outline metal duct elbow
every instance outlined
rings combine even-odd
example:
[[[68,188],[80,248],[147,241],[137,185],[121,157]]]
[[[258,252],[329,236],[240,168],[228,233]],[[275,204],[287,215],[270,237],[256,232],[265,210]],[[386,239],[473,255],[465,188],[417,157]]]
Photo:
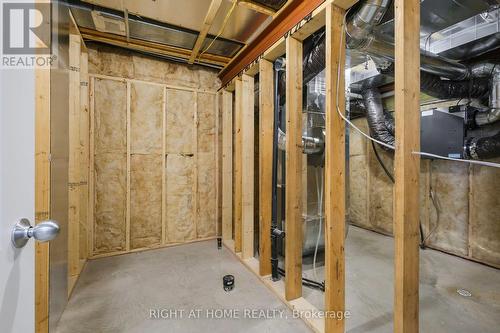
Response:
[[[308,154],[318,154],[323,152],[324,148],[324,142],[321,138],[307,136],[303,136],[302,139],[302,145],[303,153]]]
[[[394,132],[394,127],[393,118],[389,116],[391,120],[389,120],[389,126],[386,124],[387,120],[387,116],[384,112],[382,102],[381,93],[376,89],[367,89],[362,94],[363,98],[366,109],[366,115],[370,131],[375,139],[381,141],[390,145],[394,145],[395,141]]]
[[[308,154],[313,154],[322,153],[324,149],[324,142],[321,138],[306,136],[302,136],[302,147],[303,153]],[[280,129],[278,129],[278,148],[283,151],[286,151],[286,134]]]
[[[495,158],[500,156],[500,132],[496,133],[498,134],[492,136],[479,138],[472,138],[467,141],[464,148],[464,156],[468,159],[480,160],[487,159]]]
[[[346,30],[348,37],[347,43],[349,48],[356,49],[364,46],[370,43],[373,38],[372,35],[373,28],[380,23],[388,8],[391,2],[390,0],[366,0],[354,14],[347,23]]]

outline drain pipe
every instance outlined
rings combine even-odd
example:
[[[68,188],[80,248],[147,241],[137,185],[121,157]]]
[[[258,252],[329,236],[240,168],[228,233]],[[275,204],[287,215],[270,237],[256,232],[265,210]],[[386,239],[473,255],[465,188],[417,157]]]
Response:
[[[279,149],[278,151],[279,134],[281,131],[279,127],[279,106],[280,100],[278,92],[279,74],[283,69],[283,59],[277,59],[274,64],[274,96],[275,100],[274,107],[274,120],[273,143],[273,158],[272,163],[273,167],[272,178],[272,217],[270,234],[271,240],[271,260],[272,278],[274,282],[280,279],[278,267],[279,261],[278,257],[279,247],[279,239],[284,237],[284,232],[278,228],[278,203],[277,198],[278,194],[277,177],[278,159]]]

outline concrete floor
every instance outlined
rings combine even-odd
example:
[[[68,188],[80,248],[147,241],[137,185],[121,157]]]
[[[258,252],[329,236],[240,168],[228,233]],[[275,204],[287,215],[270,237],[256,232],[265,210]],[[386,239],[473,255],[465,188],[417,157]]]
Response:
[[[214,240],[90,261],[82,273],[56,331],[60,333],[117,332],[190,332],[309,332],[308,327],[299,319],[293,319],[291,313],[281,301],[270,291],[230,253],[226,249],[218,250]],[[233,274],[235,278],[235,289],[229,293],[224,292],[222,285],[222,277],[226,274]],[[268,310],[275,310],[274,313],[255,312],[245,315],[245,309]],[[226,319],[210,319],[220,315],[222,309],[235,310],[226,314]],[[151,318],[150,309],[165,310],[156,316],[160,319]],[[168,310],[185,310],[183,314],[179,313]],[[165,318],[177,314],[178,318]],[[190,320],[189,315],[200,318]],[[190,311],[200,309],[200,313]],[[260,316],[266,316],[272,319],[265,319]],[[244,319],[233,319],[237,316]]]
[[[427,333],[470,333],[474,332],[489,333],[500,333],[500,270],[492,268],[433,250],[427,249],[420,252],[420,331]],[[392,332],[393,295],[393,260],[394,254],[392,238],[354,227],[350,227],[346,245],[346,309],[350,311],[352,317],[346,322],[347,333],[383,333]],[[324,303],[323,293],[304,287],[303,292],[305,298],[319,309],[323,309]],[[472,297],[464,297],[457,294],[457,289],[465,289],[471,293]],[[313,278],[312,269],[310,265],[304,267],[304,275]],[[320,280],[324,277],[323,266],[316,270]]]
[[[310,332],[302,321],[293,318],[289,310],[250,272],[227,250],[217,250],[215,240],[89,261],[84,270],[56,331],[60,333],[101,332]],[[500,325],[500,270],[429,249],[421,252],[420,331],[425,333],[462,332],[498,333]],[[350,226],[346,249],[346,307],[352,316],[347,321],[347,333],[386,333],[392,331],[393,279],[393,238]],[[273,319],[257,318],[263,313],[251,314],[253,318],[233,319],[208,319],[206,310],[237,309],[225,315],[245,317],[244,309],[275,310],[274,314],[266,313]],[[182,318],[150,318],[150,309],[183,310]],[[319,309],[323,308],[323,293],[304,287],[303,292],[305,298]],[[222,277],[226,274],[235,274],[236,288],[228,294],[222,290]],[[314,278],[310,263],[305,263],[304,276]],[[202,309],[198,319],[188,318],[192,309]],[[457,292],[458,288],[471,291],[472,297],[460,296]],[[324,271],[321,265],[317,270],[317,274],[322,281]],[[170,313],[163,311],[163,317]]]

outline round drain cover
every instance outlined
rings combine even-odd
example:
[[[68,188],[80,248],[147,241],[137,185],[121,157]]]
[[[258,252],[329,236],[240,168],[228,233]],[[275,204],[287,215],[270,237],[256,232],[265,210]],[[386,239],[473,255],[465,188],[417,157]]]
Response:
[[[458,288],[457,293],[460,295],[464,297],[471,297],[472,295],[470,291],[463,289],[459,289]]]

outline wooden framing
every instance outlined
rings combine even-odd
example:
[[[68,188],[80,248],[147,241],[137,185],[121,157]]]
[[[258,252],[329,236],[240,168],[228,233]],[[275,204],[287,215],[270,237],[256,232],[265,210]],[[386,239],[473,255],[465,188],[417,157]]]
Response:
[[[274,72],[272,62],[261,58],[259,66],[259,128],[260,132],[259,143],[259,198],[260,202],[259,207],[260,212],[259,217],[259,274],[263,276],[271,274],[271,239],[270,235],[272,214],[272,174],[274,118],[274,88],[273,84]]]
[[[35,68],[35,170],[35,223],[39,223],[50,218],[50,186],[51,182],[50,171],[50,68]],[[49,324],[49,243],[35,242],[35,332],[40,333],[47,333]]]
[[[175,57],[187,60],[191,57],[191,50],[169,46],[164,44],[157,43],[131,38],[127,41],[126,37],[85,28],[81,28],[80,30],[84,40],[90,40],[137,51],[154,54],[171,57]],[[222,66],[226,65],[230,60],[230,58],[211,54],[203,54],[200,58],[200,62]]]
[[[162,216],[162,228],[161,242],[164,246],[167,241],[167,215],[166,196],[167,190],[166,181],[167,175],[165,171],[167,164],[166,166],[167,153],[166,149],[167,145],[166,135],[167,121],[167,90],[166,87],[163,91],[162,112],[163,112],[162,119],[163,126],[162,131],[162,171],[162,193],[161,197],[162,203],[161,202]]]
[[[326,210],[330,211],[326,237],[327,255],[325,305],[325,311],[345,311],[345,288],[344,248],[345,222],[345,197],[336,194],[345,192],[345,125],[336,112],[336,98],[331,94],[339,86],[339,103],[342,111],[345,98],[344,87],[344,72],[340,72],[340,82],[338,79],[337,64],[345,62],[345,53],[339,51],[341,28],[345,11],[354,4],[357,0],[329,0],[314,9],[310,16],[298,21],[297,25],[287,32],[272,45],[261,52],[258,62],[254,62],[244,68],[243,74],[254,75],[260,72],[260,94],[273,90],[266,87],[266,80],[261,72],[272,70],[272,62],[287,51],[287,70],[293,69],[294,74],[287,73],[287,78],[294,77],[292,80],[287,80],[287,98],[295,96],[295,107],[292,108],[287,100],[288,110],[296,109],[294,115],[301,115],[302,95],[296,92],[303,87],[295,78],[303,73],[296,68],[303,66],[297,51],[302,41],[323,26],[329,21],[327,37],[327,59],[327,79],[328,99],[327,106],[335,112],[329,112],[332,117],[327,120],[329,133],[333,133],[329,145],[333,146],[329,164],[329,171],[325,172],[325,181],[330,187],[331,202]],[[260,260],[253,258],[244,259],[240,253],[236,253],[234,242],[224,240],[224,245],[250,270],[291,309],[297,311],[315,312],[319,310],[298,294],[291,296],[290,288],[294,293],[301,289],[301,260],[301,250],[302,240],[289,240],[295,235],[290,236],[290,221],[286,233],[287,244],[293,243],[297,266],[292,267],[296,280],[292,282],[286,280],[272,281],[266,270],[261,271],[260,267],[266,264],[265,253],[261,249]],[[314,332],[343,332],[345,328],[345,321],[330,318],[318,319],[306,317],[302,318]],[[298,154],[294,158],[302,164],[300,126],[295,126],[295,145],[290,143],[290,132],[287,127],[287,160],[291,150]],[[260,192],[259,196],[261,204],[260,223],[260,247],[268,232],[266,227],[262,227],[262,200],[271,193],[262,186],[265,173],[260,164]],[[263,139],[265,129],[262,125],[266,115],[261,98],[260,107],[260,144],[261,158],[263,158],[267,140]],[[302,198],[302,192],[295,190],[298,199],[291,201],[287,191],[287,214],[292,201],[301,225],[301,210],[296,208]],[[238,78],[222,84],[225,90],[238,92]],[[302,168],[295,165],[297,172],[292,186],[302,186]],[[287,178],[287,188],[290,192],[290,182]],[[293,121],[295,125],[302,119],[300,118]],[[285,270],[290,271],[285,260]],[[237,106],[234,117],[238,116]],[[293,50],[297,53],[293,54],[289,51]],[[288,169],[287,176],[291,176]],[[287,252],[286,257],[291,258]],[[287,126],[291,125],[287,120]]]
[[[255,40],[245,46],[219,74],[223,87],[235,77],[244,69],[257,59],[263,53],[292,29],[317,7],[321,5],[324,0],[310,0],[306,1],[298,0],[293,0],[290,4],[279,13]]]
[[[401,333],[415,333],[419,331],[419,203],[420,156],[413,153],[420,150],[420,50],[419,41],[420,19],[420,0],[395,0],[395,101],[396,145],[395,149],[394,224],[395,248],[395,278],[394,301],[394,332]]]
[[[193,64],[200,50],[211,27],[213,22],[223,0],[212,0],[209,7],[203,23],[202,29],[200,31],[188,61],[189,64]]]
[[[71,33],[69,37],[69,122],[69,151],[68,174],[68,268],[68,295],[70,295],[78,277],[80,270],[79,248],[80,208],[80,170],[81,162],[80,157],[81,153],[80,140],[80,67],[81,39],[79,34]]]
[[[233,168],[234,176],[233,187],[234,185],[234,214],[233,218],[234,222],[234,249],[236,253],[241,252],[242,248],[242,167],[241,163],[242,145],[242,135],[241,131],[242,123],[242,82],[240,78],[235,81],[235,95],[234,118],[235,123],[234,126],[234,154],[233,158],[234,164]]]
[[[286,235],[285,240],[285,294],[287,300],[292,300],[302,296],[302,243],[303,235],[302,226],[303,222],[302,213],[302,100],[303,71],[302,66],[302,42],[292,37],[286,38],[286,53],[287,57],[286,72],[286,103],[287,107],[286,118],[286,174],[285,181],[286,185],[285,214],[286,225],[285,230]]]
[[[241,164],[242,190],[241,194],[242,208],[242,216],[241,220],[242,228],[242,259],[253,257],[254,251],[254,78],[248,75],[244,74],[242,78],[241,111],[241,120],[242,118],[241,133],[242,142],[241,151]]]
[[[233,210],[232,199],[233,201],[232,190],[233,183],[232,180],[233,173],[232,166],[232,153],[233,147],[232,143],[233,119],[233,96],[231,92],[222,89],[222,106],[223,120],[222,124],[223,128],[222,133],[222,184],[222,238],[224,241],[232,239],[233,228],[232,221]]]
[[[200,89],[189,87],[184,87],[148,81],[97,74],[89,74],[90,116],[90,167],[89,190],[90,203],[89,208],[89,221],[91,221],[89,240],[89,251],[88,258],[93,259],[106,257],[172,246],[196,241],[212,239],[216,237],[205,237],[183,242],[167,242],[166,225],[166,205],[165,200],[168,189],[165,181],[166,175],[162,172],[162,177],[163,183],[161,187],[162,195],[162,206],[161,239],[160,244],[137,248],[132,248],[130,238],[130,172],[131,168],[130,163],[130,156],[133,155],[131,149],[131,99],[132,84],[136,83],[149,85],[163,88],[162,109],[162,124],[163,122],[161,150],[158,154],[166,157],[166,127],[167,119],[166,115],[167,107],[167,89],[179,90],[192,92],[196,100],[198,93],[209,94],[216,98],[217,92],[212,90]],[[124,250],[102,253],[95,253],[94,244],[95,240],[94,233],[94,204],[96,199],[95,192],[95,162],[94,158],[95,150],[94,146],[95,134],[95,119],[94,110],[95,106],[94,89],[96,79],[100,79],[123,82],[127,87],[127,136],[127,168],[126,177],[127,189],[126,193],[127,199],[125,235],[126,243]],[[195,167],[193,167],[193,203],[192,213],[195,223],[197,219],[198,211],[196,194],[197,190],[197,172]],[[197,131],[194,129],[192,138],[193,142],[193,159],[197,158],[196,150],[197,138]],[[193,126],[198,126],[197,109],[197,101],[193,107]],[[164,160],[162,163],[164,171],[166,162]]]
[[[126,94],[127,98],[126,105],[126,155],[126,222],[126,233],[125,237],[126,245],[126,252],[131,250],[130,244],[131,234],[130,230],[131,218],[131,82],[127,80],[126,85]]]
[[[337,106],[340,113],[345,114],[345,77],[344,73],[345,61],[345,42],[343,26],[343,19],[346,11],[330,3],[326,9],[326,68],[325,72],[326,78],[326,109],[325,136],[326,140],[325,151],[325,281],[325,311],[334,313],[345,311],[345,255],[344,251],[346,216],[345,182],[346,174],[345,127],[345,122],[338,113]],[[345,331],[345,323],[342,315],[340,319],[332,316],[325,316],[325,333],[339,333]]]
[[[198,128],[198,92],[194,92],[194,99],[193,122],[193,136],[192,140],[193,144],[193,150],[195,162],[193,166],[193,191],[192,189],[193,197],[193,217],[194,223],[195,237],[198,238],[198,134],[197,136]]]
[[[234,117],[234,169],[231,163],[233,134],[232,95],[229,87],[222,92],[223,126],[223,230],[224,244],[234,252],[242,252],[238,257],[247,267],[261,276],[261,280],[281,297],[292,308],[312,308],[301,296],[302,212],[302,154],[301,150],[302,72],[302,40],[326,23],[327,40],[326,69],[327,100],[325,184],[326,188],[325,257],[325,311],[345,311],[345,269],[344,246],[345,224],[345,125],[337,110],[337,104],[341,113],[345,111],[344,74],[345,52],[342,26],[345,10],[356,1],[345,0],[295,2],[283,19],[272,27],[272,36],[255,41],[254,50],[249,46],[221,74],[223,85],[234,83],[235,96]],[[396,34],[395,42],[396,72],[396,136],[394,225],[395,235],[395,281],[394,332],[418,332],[418,239],[420,158],[412,152],[419,151],[419,80],[415,79],[419,72],[419,36],[420,2],[416,0],[395,0]],[[269,279],[270,266],[266,265],[267,238],[270,220],[263,215],[269,214],[269,171],[264,162],[264,156],[269,153],[269,120],[262,124],[273,108],[272,92],[272,61],[286,50],[287,56],[287,152],[286,239],[285,282],[272,283]],[[253,80],[252,76],[258,72],[261,76],[260,125],[261,134],[260,189],[261,210],[260,217],[260,237],[261,263],[253,257],[253,206],[251,219],[247,179],[252,172],[249,161],[254,157],[246,149],[253,131]],[[327,317],[323,323],[308,321],[316,331],[341,332],[345,330],[345,321]],[[44,198],[37,207],[37,221],[42,213],[39,208],[47,204],[49,198]],[[234,215],[232,211],[231,175],[234,175]],[[37,156],[43,164],[43,150],[37,150]],[[242,71],[259,57],[264,59]],[[242,79],[230,80],[243,71]],[[234,219],[234,244],[231,243]],[[102,39],[110,36],[96,36]],[[303,19],[312,11],[311,16]]]
[[[80,246],[79,250],[80,270],[81,271],[85,262],[88,257],[88,231],[90,223],[89,216],[89,155],[89,123],[90,119],[89,112],[89,88],[88,65],[88,54],[82,43],[82,52],[80,56],[80,142],[80,159],[81,163],[80,170],[80,184],[81,188],[80,193]]]
[[[215,118],[214,152],[214,156],[216,163],[214,172],[215,184],[215,214],[216,230],[215,234],[218,238],[222,237],[222,198],[221,194],[222,184],[221,174],[222,168],[222,158],[221,154],[222,144],[220,130],[221,116],[220,101],[222,93],[218,92],[215,96],[215,102],[216,106],[215,109],[216,111]]]

